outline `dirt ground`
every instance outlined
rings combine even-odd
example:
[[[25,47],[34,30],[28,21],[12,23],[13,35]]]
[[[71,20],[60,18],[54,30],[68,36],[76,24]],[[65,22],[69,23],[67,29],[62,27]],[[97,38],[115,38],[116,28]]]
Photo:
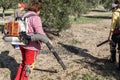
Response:
[[[56,51],[57,51],[59,55],[63,61],[67,68],[67,70],[63,70],[59,64],[57,62],[55,58],[52,54],[48,49],[44,43],[43,45],[43,49],[41,50],[39,55],[35,63],[35,67],[31,75],[30,76],[29,80],[120,80],[120,72],[116,70],[116,68],[118,65],[118,63],[114,64],[107,62],[107,58],[108,60],[110,56],[109,49],[109,44],[106,44],[100,47],[96,47],[97,44],[107,39],[108,38],[109,30],[111,19],[105,18],[103,18],[98,21],[92,22],[93,23],[76,24],[72,24],[72,27],[69,29],[65,31],[61,32],[60,37],[57,37],[53,40],[52,41]],[[0,45],[1,43],[0,52],[1,50],[0,57],[0,80],[13,80],[13,79],[15,76],[17,69],[19,63],[21,63],[21,57],[20,50],[16,50],[9,44],[2,41],[2,38],[3,34],[1,34],[0,39]],[[110,14],[110,12],[92,12],[88,14],[87,15],[91,16],[101,14]]]

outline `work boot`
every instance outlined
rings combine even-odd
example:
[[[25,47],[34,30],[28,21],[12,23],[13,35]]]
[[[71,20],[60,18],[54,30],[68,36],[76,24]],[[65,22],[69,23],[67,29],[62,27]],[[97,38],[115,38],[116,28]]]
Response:
[[[116,53],[112,53],[111,56],[110,61],[111,63],[115,63],[116,61]]]
[[[120,71],[120,53],[119,56],[118,68],[119,69],[116,69]]]

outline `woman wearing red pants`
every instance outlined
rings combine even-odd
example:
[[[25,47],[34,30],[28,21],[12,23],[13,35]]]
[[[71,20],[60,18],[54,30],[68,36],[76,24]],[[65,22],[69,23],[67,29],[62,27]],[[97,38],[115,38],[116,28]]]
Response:
[[[28,80],[29,76],[29,73],[30,75],[32,68],[33,70],[33,65],[36,58],[38,54],[38,52],[41,48],[41,42],[33,41],[29,41],[29,42],[28,44],[23,46],[24,45],[20,46],[20,48],[22,55],[22,62],[19,67],[16,75],[15,80]],[[39,2],[34,2],[36,1],[32,2],[29,4],[27,13],[25,13],[25,15],[23,17],[27,16],[31,14],[35,15],[33,16],[32,16],[28,18],[27,17],[28,26],[27,35],[31,35],[30,36],[34,34],[35,33],[39,33],[45,35],[45,34],[42,27],[42,23],[40,17],[38,16],[42,7],[42,4]]]

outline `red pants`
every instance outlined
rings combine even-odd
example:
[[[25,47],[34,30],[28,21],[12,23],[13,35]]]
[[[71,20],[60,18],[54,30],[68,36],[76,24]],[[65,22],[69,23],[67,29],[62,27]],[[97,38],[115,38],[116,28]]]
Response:
[[[31,50],[25,49],[21,47],[20,48],[20,49],[22,53],[22,64],[20,64],[15,78],[14,80],[28,80],[28,76],[26,76],[26,69],[25,69],[27,65],[29,65],[33,64],[38,54],[38,51]]]

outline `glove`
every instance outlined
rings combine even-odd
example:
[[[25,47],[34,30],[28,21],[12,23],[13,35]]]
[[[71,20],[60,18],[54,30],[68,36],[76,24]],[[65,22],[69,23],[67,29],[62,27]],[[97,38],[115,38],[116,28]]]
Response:
[[[29,40],[31,40],[31,36],[27,35],[26,32],[20,32],[20,36],[25,40],[31,41]]]

